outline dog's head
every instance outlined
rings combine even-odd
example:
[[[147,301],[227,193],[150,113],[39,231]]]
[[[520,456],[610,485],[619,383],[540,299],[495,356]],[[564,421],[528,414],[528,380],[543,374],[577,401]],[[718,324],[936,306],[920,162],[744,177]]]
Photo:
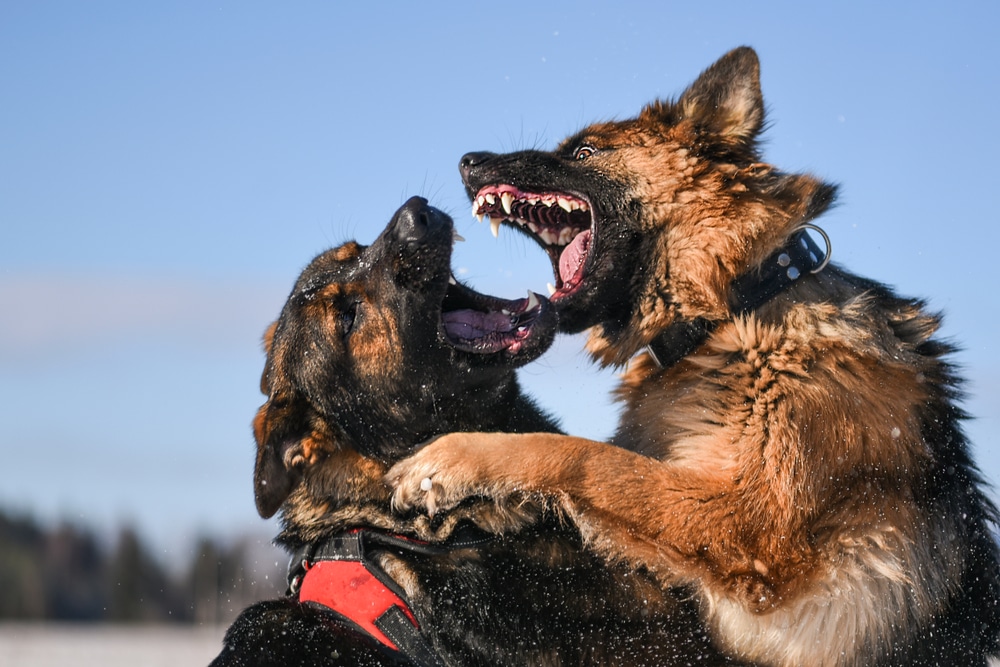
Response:
[[[351,241],[316,257],[300,275],[277,320],[265,335],[266,362],[260,386],[267,399],[253,422],[258,449],[255,473],[255,497],[259,513],[268,518],[281,506],[308,467],[334,456],[360,457],[375,463],[371,477],[378,479],[379,466],[397,461],[423,440],[446,431],[470,428],[473,418],[489,424],[489,405],[514,382],[514,369],[538,357],[552,342],[556,326],[556,314],[547,300],[534,294],[512,301],[482,295],[457,282],[449,269],[454,233],[452,219],[415,196],[403,205],[374,243],[366,247]]]
[[[535,239],[550,256],[555,275],[555,291],[551,296],[564,330],[577,331],[594,326],[591,348],[606,363],[622,363],[678,318],[718,320],[729,316],[728,295],[733,279],[755,268],[787,239],[797,226],[823,212],[833,200],[835,188],[808,175],[786,174],[759,160],[758,139],[764,125],[764,107],[759,80],[759,63],[754,50],[744,47],[730,52],[706,70],[676,101],[653,101],[631,120],[593,124],[563,142],[554,152],[523,151],[506,154],[470,153],[463,157],[459,167],[476,215],[506,222]]]

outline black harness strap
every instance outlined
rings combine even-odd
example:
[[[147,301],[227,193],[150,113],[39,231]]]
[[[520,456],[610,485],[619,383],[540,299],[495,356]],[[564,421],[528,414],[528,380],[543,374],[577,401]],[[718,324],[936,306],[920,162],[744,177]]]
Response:
[[[490,540],[490,536],[473,528],[463,526],[446,543],[434,544],[366,528],[360,528],[331,536],[319,542],[303,545],[293,553],[288,572],[289,595],[299,596],[300,601],[317,606],[375,641],[385,650],[401,656],[417,667],[444,667],[444,663],[420,631],[419,625],[406,600],[406,593],[378,564],[371,554],[372,549],[389,550],[439,556],[455,549],[476,547]]]
[[[817,273],[828,265],[831,246],[825,231],[814,225],[808,224],[800,226],[783,247],[771,255],[760,267],[737,278],[732,284],[729,301],[733,314],[744,315],[753,311],[792,285],[807,273]],[[706,341],[718,323],[700,318],[692,320],[681,320],[670,325],[645,348],[656,364],[662,368],[669,368],[685,357]],[[815,230],[823,236],[827,246],[826,251],[821,250],[806,231]]]

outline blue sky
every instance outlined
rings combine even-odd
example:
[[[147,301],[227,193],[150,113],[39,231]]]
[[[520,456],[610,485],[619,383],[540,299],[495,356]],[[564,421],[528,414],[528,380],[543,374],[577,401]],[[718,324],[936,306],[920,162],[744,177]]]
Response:
[[[8,2],[0,6],[0,472],[0,506],[102,527],[131,521],[166,554],[197,532],[274,531],[255,515],[250,484],[254,449],[249,423],[259,402],[260,337],[301,269],[317,252],[350,238],[370,242],[405,198],[418,193],[453,215],[467,241],[457,249],[455,266],[476,287],[513,298],[550,281],[548,264],[531,244],[507,232],[497,240],[471,218],[455,165],[465,151],[547,147],[593,120],[629,117],[653,97],[674,95],[729,48],[746,43],[758,49],[769,116],[765,158],[786,170],[808,170],[842,185],[841,205],[819,221],[833,239],[835,261],[927,301],[947,315],[944,334],[964,347],[956,357],[969,381],[970,430],[980,464],[992,481],[1000,480],[1000,356],[996,348],[1000,303],[993,253],[998,244],[996,111],[1000,95],[998,8],[991,3],[710,3],[431,3],[224,2]],[[522,374],[525,385],[575,433],[599,439],[612,433],[616,412],[607,395],[615,374],[597,371],[582,354],[580,338],[566,338]]]

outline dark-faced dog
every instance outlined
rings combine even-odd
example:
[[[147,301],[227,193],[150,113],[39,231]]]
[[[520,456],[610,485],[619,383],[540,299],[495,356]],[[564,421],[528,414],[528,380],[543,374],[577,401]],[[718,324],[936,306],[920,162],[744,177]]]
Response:
[[[628,365],[618,394],[624,411],[612,445],[554,434],[453,434],[436,441],[391,471],[398,506],[448,509],[468,497],[493,497],[499,505],[541,501],[569,516],[595,555],[647,569],[667,586],[692,586],[713,637],[731,655],[769,665],[984,665],[1000,648],[1000,569],[995,534],[997,515],[962,433],[957,379],[946,357],[951,347],[933,337],[940,320],[917,301],[828,263],[812,221],[832,203],[836,188],[807,174],[786,173],[762,161],[757,141],[765,121],[757,56],[750,48],[730,52],[702,74],[677,100],[652,102],[633,119],[590,125],[551,152],[470,153],[460,166],[476,215],[513,226],[538,241],[552,259],[556,280],[553,301],[565,331],[591,330],[589,350],[600,363]]]
[[[557,432],[557,425],[520,391],[514,370],[541,354],[555,337],[556,319],[548,301],[535,295],[512,301],[483,296],[453,280],[449,267],[454,228],[449,218],[416,197],[405,204],[372,246],[349,243],[319,255],[303,272],[266,339],[267,359],[261,387],[268,398],[253,422],[258,451],[254,484],[258,511],[266,518],[280,509],[283,527],[278,541],[293,553],[290,596],[248,607],[228,631],[216,666],[283,665],[647,665],[730,664],[707,640],[692,602],[635,568],[610,564],[584,550],[578,533],[556,514],[544,514],[532,503],[500,508],[490,502],[469,502],[438,521],[419,515],[399,518],[390,510],[390,490],[382,478],[390,466],[429,438],[452,430],[479,429],[514,432]]]

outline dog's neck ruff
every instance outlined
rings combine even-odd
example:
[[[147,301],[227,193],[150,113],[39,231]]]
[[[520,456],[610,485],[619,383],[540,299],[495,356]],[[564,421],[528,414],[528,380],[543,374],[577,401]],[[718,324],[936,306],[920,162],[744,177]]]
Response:
[[[734,315],[744,315],[750,313],[794,284],[804,275],[818,273],[824,269],[829,262],[831,247],[829,238],[823,230],[815,225],[806,224],[800,226],[783,247],[768,257],[760,267],[737,278],[732,284],[729,304]],[[700,318],[692,320],[680,320],[670,325],[647,346],[646,350],[655,363],[661,368],[669,368],[677,363],[706,341],[719,323]],[[806,230],[814,230],[822,236],[826,245],[826,251],[820,250]]]
[[[369,637],[391,654],[403,657],[416,667],[444,667],[444,663],[421,633],[418,622],[406,600],[406,593],[378,564],[371,554],[376,550],[403,553],[414,553],[430,556],[444,554],[454,549],[476,547],[490,538],[479,531],[461,533],[440,545],[360,527],[302,546],[293,553],[288,572],[289,595],[297,596],[300,602],[316,606],[337,617],[339,621]]]

